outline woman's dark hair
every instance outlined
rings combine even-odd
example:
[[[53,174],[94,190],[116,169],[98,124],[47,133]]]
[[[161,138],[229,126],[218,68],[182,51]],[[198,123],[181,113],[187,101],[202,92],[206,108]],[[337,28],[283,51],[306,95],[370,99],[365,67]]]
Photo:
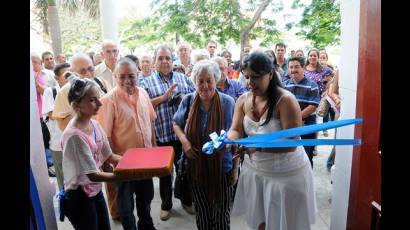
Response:
[[[269,83],[267,91],[268,102],[268,113],[265,122],[260,126],[266,125],[271,119],[273,115],[274,108],[277,102],[278,98],[279,90],[278,92],[278,87],[282,87],[281,82],[280,84],[279,78],[276,74],[276,72],[273,68],[273,63],[269,57],[264,53],[257,51],[251,53],[248,57],[245,58],[243,65],[241,69],[242,71],[248,68],[254,72],[261,76],[265,75],[269,73],[272,74],[272,78]]]
[[[76,102],[80,102],[85,95],[90,89],[90,88],[95,87],[98,89],[98,86],[95,81],[93,81],[89,79],[83,78],[85,79],[77,78],[71,84],[70,89],[68,95],[68,100],[70,104],[75,101]]]
[[[318,60],[316,66],[316,70],[314,71],[319,72],[321,72],[323,70],[323,66],[320,64],[319,57],[319,50],[315,48],[314,48],[310,50],[309,51],[306,58],[307,59],[306,63],[305,68],[310,64],[309,61],[309,57],[311,52],[316,52],[317,54],[317,56]]]
[[[277,65],[277,59],[274,51],[270,49],[268,50],[266,50],[263,52],[269,56],[272,56],[273,58],[273,64],[276,65]]]

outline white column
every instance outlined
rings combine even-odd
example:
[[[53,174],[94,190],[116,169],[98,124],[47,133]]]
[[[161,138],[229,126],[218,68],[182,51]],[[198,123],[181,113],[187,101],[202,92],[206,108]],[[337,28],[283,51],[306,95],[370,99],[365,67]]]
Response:
[[[117,6],[118,2],[114,0],[99,0],[100,11],[100,15],[102,31],[102,39],[109,39],[115,41],[118,45],[118,25],[117,10]]]
[[[41,207],[46,227],[46,229],[57,229],[56,217],[54,210],[53,197],[55,193],[56,189],[56,185],[50,181],[48,173],[46,160],[45,157],[45,152],[42,134],[40,120],[38,113],[37,99],[32,66],[31,59],[30,62],[30,164],[35,181],[41,205]]]
[[[357,86],[358,72],[359,34],[360,12],[360,0],[340,0],[341,20],[341,50],[339,86],[339,92],[342,100],[341,107],[341,115],[339,119],[346,119],[355,118],[356,114],[356,104]],[[347,221],[349,198],[351,175],[353,146],[336,146],[335,168],[333,174],[331,217],[330,230],[345,230]],[[337,129],[337,139],[354,139],[354,126],[350,126],[342,127]]]

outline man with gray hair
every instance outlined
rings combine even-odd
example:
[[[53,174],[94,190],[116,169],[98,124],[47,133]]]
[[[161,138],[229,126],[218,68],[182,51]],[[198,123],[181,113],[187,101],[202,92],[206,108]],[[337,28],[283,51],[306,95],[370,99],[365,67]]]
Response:
[[[240,83],[238,81],[229,79],[227,78],[228,74],[228,64],[225,58],[221,57],[216,57],[212,58],[212,60],[217,63],[221,72],[221,79],[217,82],[216,87],[218,91],[226,94],[230,96],[236,101],[239,97],[240,96],[247,91],[245,87]]]
[[[144,89],[137,86],[137,67],[135,63],[128,58],[122,58],[118,63],[114,70],[114,74],[117,85],[115,88],[101,98],[102,107],[96,117],[103,128],[106,134],[112,150],[117,154],[122,155],[130,148],[147,148],[156,146],[154,127],[155,112],[148,95]],[[117,218],[113,214],[118,212],[124,230],[146,229],[149,230],[155,229],[153,223],[150,213],[151,208],[150,206],[154,195],[153,178],[139,180],[125,181],[113,183],[107,182],[106,187],[108,205],[113,218]],[[137,225],[134,216],[134,201],[136,205],[138,220]]]
[[[176,170],[178,170],[177,162],[182,153],[182,148],[181,143],[177,138],[173,129],[172,118],[178,108],[177,100],[184,95],[195,91],[194,85],[190,78],[180,73],[172,71],[173,66],[172,55],[172,51],[170,47],[166,45],[160,45],[155,52],[155,64],[157,71],[153,76],[147,78],[142,82],[142,86],[148,93],[150,97],[156,113],[155,126],[155,130],[158,146],[173,146],[175,154],[174,163]],[[166,220],[170,218],[170,210],[172,207],[172,182],[171,175],[160,177],[160,195],[162,200],[160,218],[162,220]],[[182,205],[187,212],[193,213],[192,203],[191,199],[185,200],[181,198]]]
[[[71,81],[76,77],[73,75],[68,78],[68,82],[63,86],[56,96],[53,113],[52,115],[61,130],[64,131],[64,130],[68,123],[71,119],[74,112],[71,107],[68,101],[68,93],[71,86]],[[85,78],[94,79],[94,67],[92,61],[88,55],[80,53],[73,56],[71,62],[71,71],[77,76],[81,78]]]
[[[138,86],[142,86],[141,85],[144,79],[149,77],[153,75],[154,73],[153,69],[152,71],[153,60],[150,54],[146,53],[141,56],[140,66],[141,72],[139,73],[138,80]]]
[[[177,65],[180,64],[184,65],[185,69],[191,68],[191,70],[193,65],[192,63],[190,55],[191,55],[192,48],[190,44],[184,41],[182,41],[178,44],[177,51],[177,55],[179,59],[173,63]]]
[[[116,84],[113,73],[116,63],[117,63],[119,51],[117,45],[114,41],[110,40],[104,40],[101,45],[102,50],[101,53],[104,59],[100,64],[96,66],[95,73],[96,76],[99,77],[107,82],[109,90],[113,88]]]

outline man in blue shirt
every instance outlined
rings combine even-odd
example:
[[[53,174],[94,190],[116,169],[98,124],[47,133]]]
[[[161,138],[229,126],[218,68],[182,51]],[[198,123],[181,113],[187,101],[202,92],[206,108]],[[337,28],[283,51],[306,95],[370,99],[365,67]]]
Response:
[[[216,62],[218,65],[220,69],[221,73],[221,77],[216,86],[218,91],[226,94],[230,96],[236,101],[239,96],[240,96],[247,91],[245,87],[242,84],[235,80],[228,79],[227,76],[228,65],[226,59],[221,57],[214,57],[212,60]]]
[[[278,71],[282,78],[287,74],[288,67],[288,63],[285,57],[286,49],[286,45],[283,43],[279,43],[275,45],[275,52],[276,58],[274,61],[274,66],[276,71]]]
[[[317,84],[311,80],[305,77],[303,68],[305,63],[303,58],[298,57],[294,57],[289,59],[288,64],[288,70],[290,78],[283,82],[284,88],[293,93],[297,100],[301,109],[302,114],[302,118],[304,125],[316,124],[316,116],[315,112],[320,102],[319,89]],[[308,155],[310,162],[313,168],[313,154],[314,146],[304,146],[305,150]],[[301,138],[304,139],[315,139],[318,134],[314,133],[312,134],[302,135]]]
[[[172,51],[170,47],[166,45],[160,45],[155,52],[155,64],[157,71],[154,75],[144,79],[141,85],[148,93],[156,113],[156,118],[154,123],[158,146],[173,146],[175,154],[174,163],[177,172],[178,168],[177,162],[182,153],[182,146],[180,142],[177,138],[173,130],[173,126],[172,119],[178,108],[178,104],[172,99],[174,94],[180,94],[181,96],[195,91],[194,85],[191,79],[185,75],[177,72],[172,71],[173,64],[172,57]],[[162,220],[166,220],[170,218],[170,210],[172,207],[172,182],[171,175],[160,177],[160,195],[162,200],[160,218]],[[182,197],[181,201],[183,208],[193,215],[192,200],[188,198],[186,200]]]

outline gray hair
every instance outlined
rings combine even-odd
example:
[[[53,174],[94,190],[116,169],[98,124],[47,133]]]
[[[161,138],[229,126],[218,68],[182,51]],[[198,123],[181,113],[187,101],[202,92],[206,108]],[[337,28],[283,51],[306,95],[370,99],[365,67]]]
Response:
[[[118,46],[115,41],[114,41],[110,39],[106,39],[102,41],[101,46],[101,50],[103,51],[107,45],[112,45],[118,47]]]
[[[201,60],[194,65],[191,75],[193,81],[195,84],[197,76],[201,74],[203,71],[207,71],[207,73],[211,74],[214,78],[217,83],[219,81],[221,77],[221,73],[218,65],[215,61],[209,60]]]
[[[89,55],[82,53],[78,53],[72,56],[71,60],[70,64],[72,69],[76,69],[77,68],[76,63],[77,61],[81,59],[90,61],[92,64],[93,62],[89,56]]]
[[[131,66],[131,68],[133,68],[136,72],[137,70],[137,68],[136,63],[129,58],[125,57],[126,58],[121,58],[117,63],[114,70],[114,74],[117,74],[121,66],[126,65]]]
[[[191,50],[192,50],[192,49],[191,45],[187,42],[186,41],[182,41],[178,43],[177,49],[179,50],[181,47],[182,46],[184,45],[187,46],[188,49]]]
[[[193,62],[194,65],[196,63],[198,58],[201,58],[202,61],[204,59],[209,60],[210,58],[209,52],[205,49],[195,49],[197,50],[193,50],[191,54],[191,58]]]
[[[226,59],[223,57],[215,56],[217,57],[212,58],[211,60],[217,63],[218,64],[223,63],[223,65],[227,68],[228,68],[228,64]]]
[[[31,59],[35,59],[39,60],[40,63],[42,63],[42,60],[39,55],[33,52],[31,52],[30,55]]]
[[[171,60],[172,58],[172,49],[169,45],[163,44],[161,45],[160,45],[155,49],[154,54],[154,62],[156,62],[156,59],[158,51],[167,50],[170,52]]]

